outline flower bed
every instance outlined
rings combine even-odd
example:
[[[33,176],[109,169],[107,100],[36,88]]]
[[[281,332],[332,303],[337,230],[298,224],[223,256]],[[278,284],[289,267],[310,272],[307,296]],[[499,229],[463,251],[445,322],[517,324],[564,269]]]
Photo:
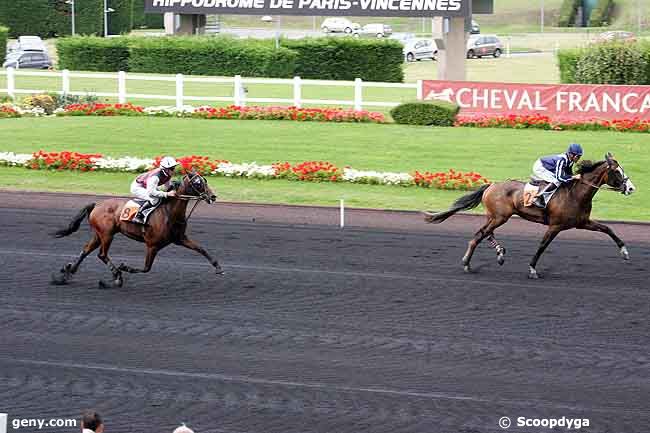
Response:
[[[194,170],[206,176],[216,176],[267,179],[286,179],[296,181],[321,182],[340,182],[364,184],[396,185],[405,187],[414,186],[429,188],[465,190],[474,189],[489,182],[486,178],[475,172],[466,173],[454,171],[435,173],[415,171],[413,174],[405,173],[362,171],[347,167],[342,168],[325,161],[310,161],[293,164],[286,161],[268,165],[260,165],[253,162],[237,164],[228,161],[201,156],[191,155],[177,158],[181,174]],[[162,157],[143,159],[130,157],[120,158],[112,158],[97,154],[85,154],[73,152],[50,152],[40,151],[30,154],[0,153],[0,165],[11,166],[20,166],[36,170],[110,171],[117,172],[139,173],[158,166]]]
[[[146,108],[129,104],[73,104],[54,112],[59,116],[135,116],[174,117],[212,119],[268,120],[316,121],[323,122],[332,122],[385,123],[385,117],[381,113],[365,111],[355,111],[350,109],[281,107],[269,106],[259,106],[241,107],[237,106],[217,107],[196,107],[186,106],[181,109],[173,107],[152,107]]]
[[[526,129],[531,128],[535,129],[554,130],[584,130],[588,131],[609,130],[624,132],[639,132],[650,133],[650,121],[636,118],[634,119],[614,120],[610,121],[604,120],[593,120],[585,122],[581,122],[570,120],[553,120],[549,117],[540,115],[521,116],[513,115],[509,116],[458,117],[454,125],[455,126],[485,128],[503,128]]]

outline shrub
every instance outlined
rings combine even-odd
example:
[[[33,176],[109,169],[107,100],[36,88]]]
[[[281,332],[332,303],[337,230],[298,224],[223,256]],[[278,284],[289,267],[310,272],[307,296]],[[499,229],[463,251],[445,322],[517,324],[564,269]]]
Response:
[[[197,75],[214,75],[223,76],[242,75],[252,77],[290,77],[294,75],[296,54],[291,50],[284,48],[275,49],[270,41],[241,40],[225,37],[175,37],[173,38],[130,38],[130,49],[129,69],[134,72],[179,73]]]
[[[613,84],[640,85],[648,83],[648,78],[647,74],[648,66],[646,58],[639,45],[626,43],[610,43],[606,44],[600,44],[586,51],[577,62],[575,70],[575,82],[590,84]]]
[[[397,41],[376,39],[371,40],[347,38],[307,38],[300,40],[291,40],[283,41],[283,45],[297,52],[295,75],[308,79],[341,80],[351,80],[358,78],[368,81],[393,82],[402,82],[404,77],[402,68],[403,62],[403,48]]]
[[[0,63],[3,63],[5,59],[5,55],[7,50],[7,42],[9,31],[9,29],[5,27],[0,26]]]
[[[402,104],[392,109],[390,113],[395,122],[401,124],[439,126],[453,126],[459,110],[457,105],[442,101],[426,102],[417,101]]]
[[[1,0],[0,5],[0,22],[10,28],[10,36],[15,37],[22,35],[37,35],[43,37],[50,37],[71,34],[71,18],[70,7],[65,0]],[[75,19],[76,31],[81,34],[101,34],[103,27],[103,0],[75,0]]]
[[[575,23],[575,18],[580,1],[578,0],[563,0],[560,10],[559,14],[558,27],[568,27]]]
[[[83,37],[73,37],[57,39],[56,44],[59,57],[59,68],[72,70],[95,71],[113,72],[122,70],[124,71],[128,70],[129,49],[128,44],[129,39],[125,37],[115,38]]]
[[[613,0],[599,0],[596,6],[591,13],[588,22],[588,27],[599,27],[607,24],[613,3]]]
[[[579,60],[583,54],[584,50],[578,49],[564,49],[559,51],[558,52],[558,64],[560,71],[560,81],[567,84],[576,83],[575,72],[576,67]]]

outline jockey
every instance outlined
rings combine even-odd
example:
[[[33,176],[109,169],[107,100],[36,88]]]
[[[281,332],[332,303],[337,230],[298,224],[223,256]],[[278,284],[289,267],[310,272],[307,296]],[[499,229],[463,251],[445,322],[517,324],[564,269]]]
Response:
[[[580,179],[580,175],[572,175],[572,169],[573,165],[578,162],[583,154],[583,149],[579,144],[574,143],[569,146],[566,152],[562,154],[543,157],[537,160],[533,167],[533,172],[534,178],[548,182],[548,184],[539,194],[534,204],[539,207],[544,208],[547,206],[552,196],[559,186],[563,184],[567,184],[574,180]]]
[[[144,218],[143,211],[153,206],[157,205],[161,198],[172,197],[176,195],[175,191],[170,191],[171,186],[171,182],[175,169],[178,164],[174,158],[167,156],[162,159],[160,163],[160,167],[149,171],[138,176],[131,185],[131,193],[136,197],[146,201],[142,206],[132,221],[140,224],[144,222]]]

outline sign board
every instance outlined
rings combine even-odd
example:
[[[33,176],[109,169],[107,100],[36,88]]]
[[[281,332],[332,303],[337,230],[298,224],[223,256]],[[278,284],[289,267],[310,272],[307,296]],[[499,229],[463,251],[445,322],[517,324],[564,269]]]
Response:
[[[425,100],[440,100],[455,103],[461,107],[460,115],[464,118],[479,118],[503,116],[532,116],[536,115],[548,117],[553,120],[572,121],[615,120],[636,119],[650,121],[650,86],[585,85],[579,84],[553,85],[522,84],[446,81],[423,81],[423,96]]]
[[[470,0],[145,0],[145,13],[159,13],[202,14],[281,15],[328,16],[365,16],[388,17],[432,17],[436,16],[457,17],[468,17],[471,13]]]

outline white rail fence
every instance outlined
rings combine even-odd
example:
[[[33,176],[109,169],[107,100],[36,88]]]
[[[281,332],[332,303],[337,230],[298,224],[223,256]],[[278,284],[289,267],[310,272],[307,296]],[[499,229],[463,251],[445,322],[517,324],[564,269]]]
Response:
[[[416,83],[393,83],[365,82],[358,78],[354,82],[348,81],[305,80],[298,77],[291,79],[272,79],[244,78],[238,74],[232,78],[200,77],[188,77],[181,74],[174,76],[154,76],[131,74],[121,71],[117,73],[84,73],[65,70],[58,72],[44,72],[17,70],[9,67],[5,71],[0,71],[0,76],[6,75],[6,89],[0,89],[0,93],[5,93],[14,99],[17,94],[34,94],[52,91],[44,89],[21,89],[16,87],[16,76],[60,78],[61,87],[57,94],[82,96],[90,93],[99,97],[117,98],[119,103],[125,103],[130,99],[170,100],[175,102],[176,107],[180,109],[189,101],[210,102],[229,102],[238,106],[244,106],[248,103],[281,103],[301,107],[305,104],[322,105],[353,106],[354,110],[361,111],[365,107],[395,107],[401,102],[364,101],[363,96],[363,88],[394,88],[415,90],[415,99],[421,100],[423,89],[421,79]],[[302,91],[305,86],[346,87],[354,87],[354,96],[352,100],[323,99],[302,99]],[[248,98],[245,86],[250,84],[261,85],[288,85],[293,87],[293,98]],[[127,93],[127,85],[129,81],[175,82],[175,94],[169,95]],[[110,80],[117,82],[118,93],[102,92],[87,92],[71,91],[71,81],[75,78]],[[232,86],[232,96],[203,96],[185,95],[184,83],[228,84]]]

